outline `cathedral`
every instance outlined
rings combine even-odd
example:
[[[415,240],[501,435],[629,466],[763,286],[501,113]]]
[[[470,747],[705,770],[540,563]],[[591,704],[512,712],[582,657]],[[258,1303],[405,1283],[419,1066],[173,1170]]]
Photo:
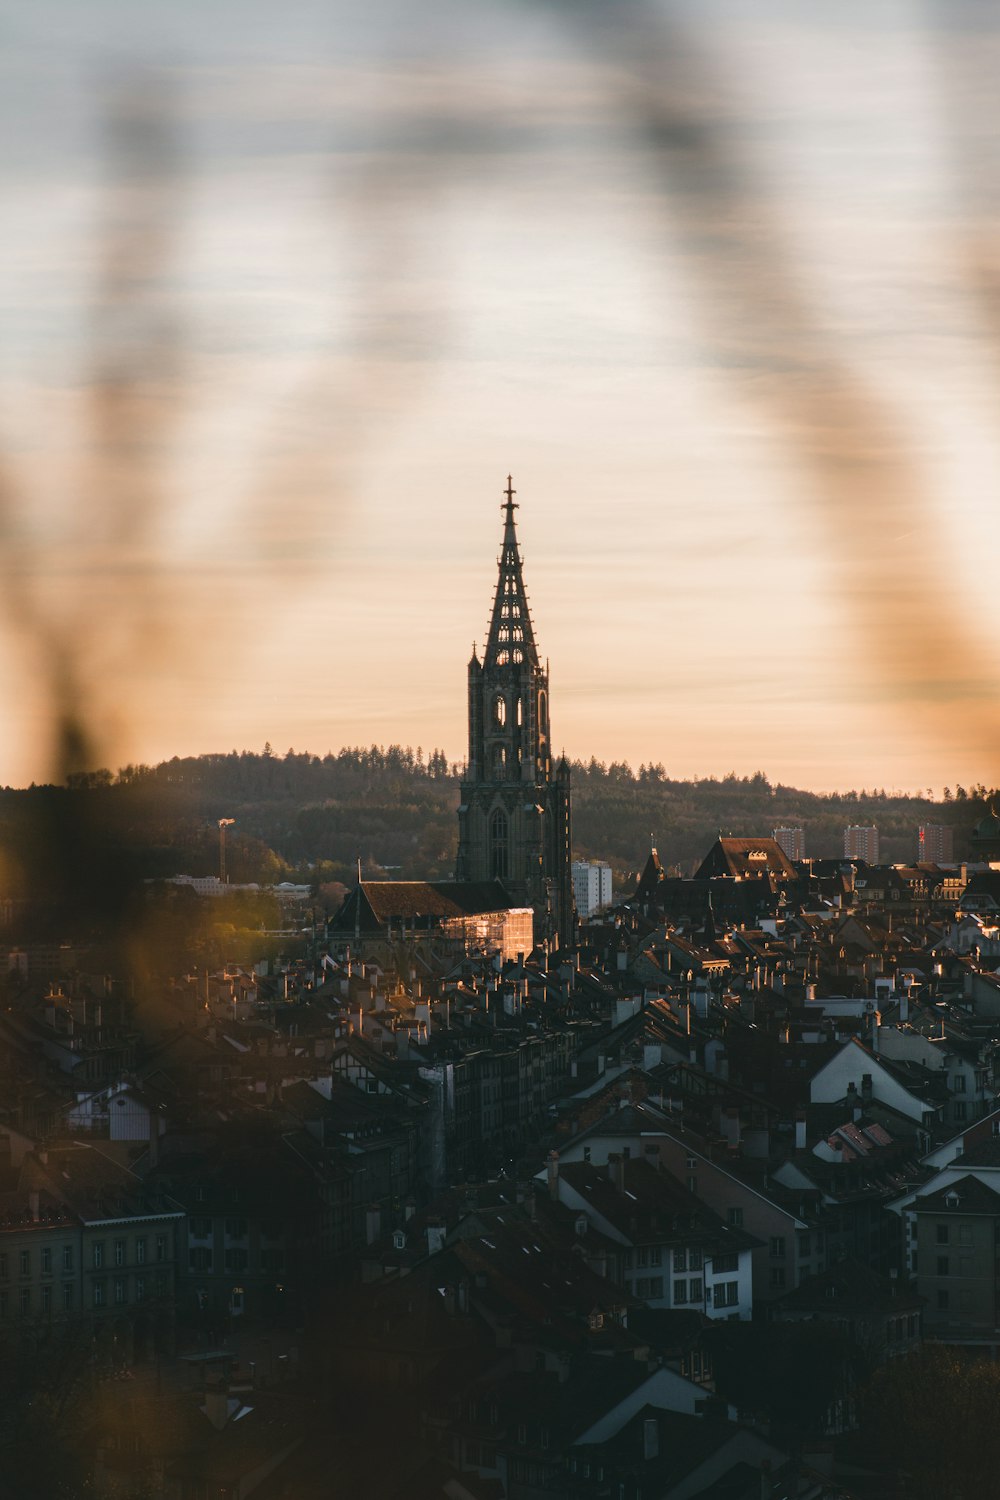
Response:
[[[534,940],[567,945],[573,941],[574,916],[571,873],[570,768],[564,756],[552,762],[548,669],[540,663],[525,590],[515,526],[515,492],[509,475],[503,508],[504,528],[498,578],[487,640],[481,660],[474,646],[468,669],[468,760],[459,809],[459,844],[456,877],[459,881],[500,881],[514,903],[534,909]]]

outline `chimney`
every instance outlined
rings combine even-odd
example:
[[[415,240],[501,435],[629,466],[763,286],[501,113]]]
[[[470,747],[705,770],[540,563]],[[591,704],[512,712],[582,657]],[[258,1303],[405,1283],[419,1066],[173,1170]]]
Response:
[[[848,1084],[847,1093],[847,1103],[852,1112],[852,1118],[855,1122],[860,1119],[862,1111],[861,1106],[861,1102],[858,1095],[856,1084],[853,1081]]]
[[[444,1249],[446,1236],[446,1226],[440,1218],[433,1218],[428,1220],[425,1231],[427,1242],[428,1255],[432,1255]]]
[[[873,1079],[871,1073],[862,1074],[861,1085],[861,1097],[864,1109],[869,1109],[873,1101]]]
[[[644,1419],[643,1428],[643,1459],[647,1462],[657,1459],[659,1452],[659,1426],[657,1418],[653,1417]]]
[[[217,1430],[221,1431],[225,1426],[229,1417],[229,1394],[226,1385],[220,1381],[216,1381],[206,1387],[204,1411],[212,1426]]]
[[[723,1114],[722,1121],[722,1132],[726,1140],[728,1150],[732,1152],[739,1152],[741,1140],[741,1123],[738,1107],[727,1107]]]
[[[899,1000],[898,1013],[899,1020],[901,1024],[908,1024],[910,1017],[910,987],[907,983],[904,988]]]
[[[366,1210],[366,1244],[371,1245],[379,1238],[381,1227],[381,1210],[378,1204],[369,1204]]]
[[[805,1112],[799,1111],[795,1117],[795,1151],[805,1151],[807,1144],[807,1124]]]
[[[617,1192],[624,1195],[625,1191],[625,1159],[620,1153],[610,1153],[608,1159],[608,1177]]]
[[[559,1202],[559,1153],[553,1149],[548,1155],[547,1162],[547,1185],[550,1198],[555,1202]]]

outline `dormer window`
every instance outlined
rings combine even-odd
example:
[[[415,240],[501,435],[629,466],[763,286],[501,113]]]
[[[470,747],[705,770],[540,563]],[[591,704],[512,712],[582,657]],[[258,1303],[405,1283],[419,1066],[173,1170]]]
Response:
[[[960,1197],[956,1192],[952,1191],[945,1195],[945,1203],[946,1207],[952,1210],[957,1209],[960,1203]]]
[[[577,1236],[583,1236],[587,1233],[588,1225],[588,1221],[586,1215],[580,1213],[575,1220],[575,1232]]]
[[[406,1232],[400,1229],[393,1232],[393,1245],[396,1250],[401,1250],[405,1249],[406,1243]]]

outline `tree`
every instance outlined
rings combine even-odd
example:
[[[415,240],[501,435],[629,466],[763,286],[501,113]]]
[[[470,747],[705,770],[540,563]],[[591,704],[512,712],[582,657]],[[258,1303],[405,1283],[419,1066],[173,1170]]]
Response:
[[[995,1418],[1000,1405],[1000,1365],[984,1360],[964,1361],[941,1347],[927,1346],[918,1353],[893,1360],[876,1372],[861,1399],[862,1431],[874,1456],[897,1467],[906,1477],[906,1494],[916,1500],[975,1500],[996,1493],[996,1479],[1000,1471],[1000,1429]]]

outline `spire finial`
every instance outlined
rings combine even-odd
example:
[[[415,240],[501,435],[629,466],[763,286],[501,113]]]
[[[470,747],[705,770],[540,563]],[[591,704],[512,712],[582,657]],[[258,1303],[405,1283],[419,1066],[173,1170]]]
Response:
[[[504,492],[505,496],[505,504],[503,508],[506,510],[508,520],[512,519],[513,510],[518,508],[516,503],[513,498],[516,492],[512,486],[512,476],[508,473],[507,480],[507,487]]]

